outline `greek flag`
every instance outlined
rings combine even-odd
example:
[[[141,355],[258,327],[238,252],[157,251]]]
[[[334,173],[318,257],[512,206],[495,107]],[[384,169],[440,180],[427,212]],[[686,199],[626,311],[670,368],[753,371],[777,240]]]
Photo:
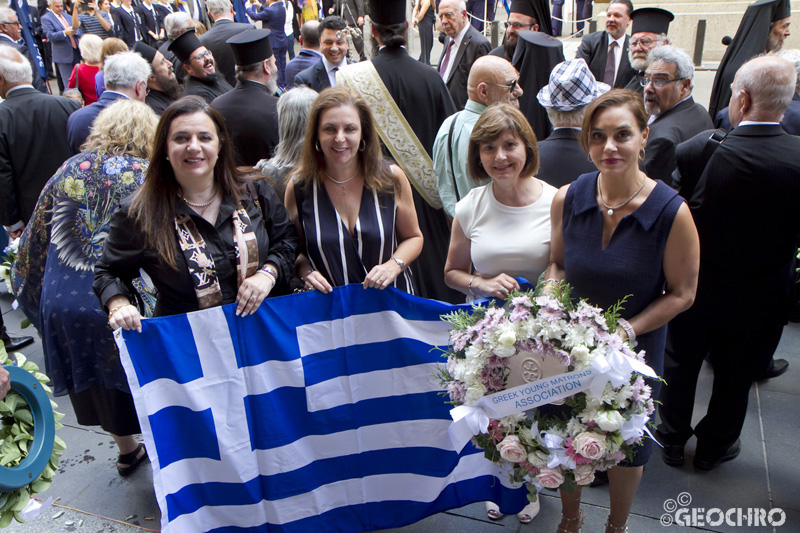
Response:
[[[511,489],[506,475],[469,444],[460,454],[454,451],[447,430],[451,420],[438,380],[433,376],[442,357],[439,348],[448,344],[448,324],[438,318],[456,307],[412,296],[393,289],[381,291],[350,285],[326,294],[311,292],[266,300],[255,315],[236,318],[234,304],[177,316],[150,319],[143,322],[143,332],[116,332],[152,466],[164,532],[363,531],[403,526],[442,511],[489,499],[498,502],[505,513],[518,512],[526,502],[524,489]]]

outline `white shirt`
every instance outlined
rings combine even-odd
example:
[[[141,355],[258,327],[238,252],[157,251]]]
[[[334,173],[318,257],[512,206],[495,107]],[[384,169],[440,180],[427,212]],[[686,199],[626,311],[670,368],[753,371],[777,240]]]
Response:
[[[337,70],[346,64],[346,57],[338,64],[334,64],[327,60],[327,59],[323,54],[322,58],[323,64],[326,70],[327,75],[330,82],[331,87],[336,87],[336,71],[332,69],[336,68]]]
[[[284,5],[286,13],[284,32],[286,36],[293,36],[293,26],[292,21],[294,17],[294,10],[291,2],[282,2]],[[290,43],[290,46],[293,46],[293,43]]]
[[[453,41],[454,44],[451,46],[449,60],[447,67],[442,78],[447,82],[450,78],[455,61],[459,47],[460,47],[464,37],[470,26],[469,22],[467,22],[462,30],[458,33]]]

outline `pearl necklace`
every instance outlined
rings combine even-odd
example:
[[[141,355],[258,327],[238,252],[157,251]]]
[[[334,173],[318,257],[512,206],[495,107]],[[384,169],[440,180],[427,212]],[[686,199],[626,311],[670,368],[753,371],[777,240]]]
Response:
[[[196,204],[189,201],[184,197],[178,193],[178,197],[182,199],[186,204],[192,207],[201,208],[207,207],[208,206],[216,200],[217,196],[216,191],[215,191],[213,196],[212,197],[208,202],[200,204]]]
[[[360,170],[361,169],[357,169],[355,173],[349,179],[341,181],[336,180],[326,173],[327,178],[342,188],[342,195],[347,195],[346,188],[346,184],[356,178]]]
[[[634,193],[626,200],[622,203],[616,206],[608,206],[603,199],[602,193],[600,187],[600,176],[598,176],[597,183],[597,191],[598,197],[602,205],[607,209],[607,213],[609,216],[613,216],[614,210],[622,208],[635,198],[643,188],[646,182],[646,179],[643,179],[642,183]]]

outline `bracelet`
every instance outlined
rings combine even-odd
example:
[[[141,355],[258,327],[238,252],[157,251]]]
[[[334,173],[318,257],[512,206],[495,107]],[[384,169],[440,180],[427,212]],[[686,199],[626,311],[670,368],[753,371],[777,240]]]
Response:
[[[627,320],[620,318],[618,321],[618,325],[625,331],[631,343],[636,343],[636,336],[635,332],[633,328]]]
[[[472,284],[474,280],[476,277],[477,276],[473,275],[468,284],[468,291],[469,295],[474,297],[475,295],[472,290]]]
[[[302,281],[305,283],[307,277],[312,273],[316,271],[316,269],[312,268],[311,269],[307,271],[305,275],[300,277],[301,281]]]
[[[122,308],[128,306],[132,306],[132,304],[128,303],[127,304],[123,304],[115,307],[109,311],[108,318],[110,320],[116,312],[120,310]]]
[[[277,283],[277,277],[269,270],[264,269],[260,269],[255,273],[265,275],[271,279],[272,279],[274,285],[275,284]]]

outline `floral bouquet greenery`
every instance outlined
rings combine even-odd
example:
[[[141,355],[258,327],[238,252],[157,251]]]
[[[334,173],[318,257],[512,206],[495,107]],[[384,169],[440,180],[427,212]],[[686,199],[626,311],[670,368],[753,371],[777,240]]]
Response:
[[[643,437],[648,419],[655,408],[650,389],[642,376],[658,377],[644,363],[644,351],[636,353],[630,343],[617,333],[619,313],[624,300],[604,312],[584,301],[572,302],[570,285],[550,281],[546,292],[542,281],[533,291],[513,291],[500,307],[495,300],[442,316],[452,324],[446,366],[440,368],[440,376],[455,407],[451,413],[455,420],[449,433],[459,451],[470,437],[473,443],[484,450],[485,457],[509,471],[512,483],[528,482],[531,500],[539,488],[572,490],[577,485],[590,485],[597,470],[604,470],[631,456]],[[512,375],[513,359],[527,357],[521,368],[524,375],[527,363],[556,362],[560,370],[554,376],[523,376],[522,385],[508,389],[509,382],[520,377]]]

